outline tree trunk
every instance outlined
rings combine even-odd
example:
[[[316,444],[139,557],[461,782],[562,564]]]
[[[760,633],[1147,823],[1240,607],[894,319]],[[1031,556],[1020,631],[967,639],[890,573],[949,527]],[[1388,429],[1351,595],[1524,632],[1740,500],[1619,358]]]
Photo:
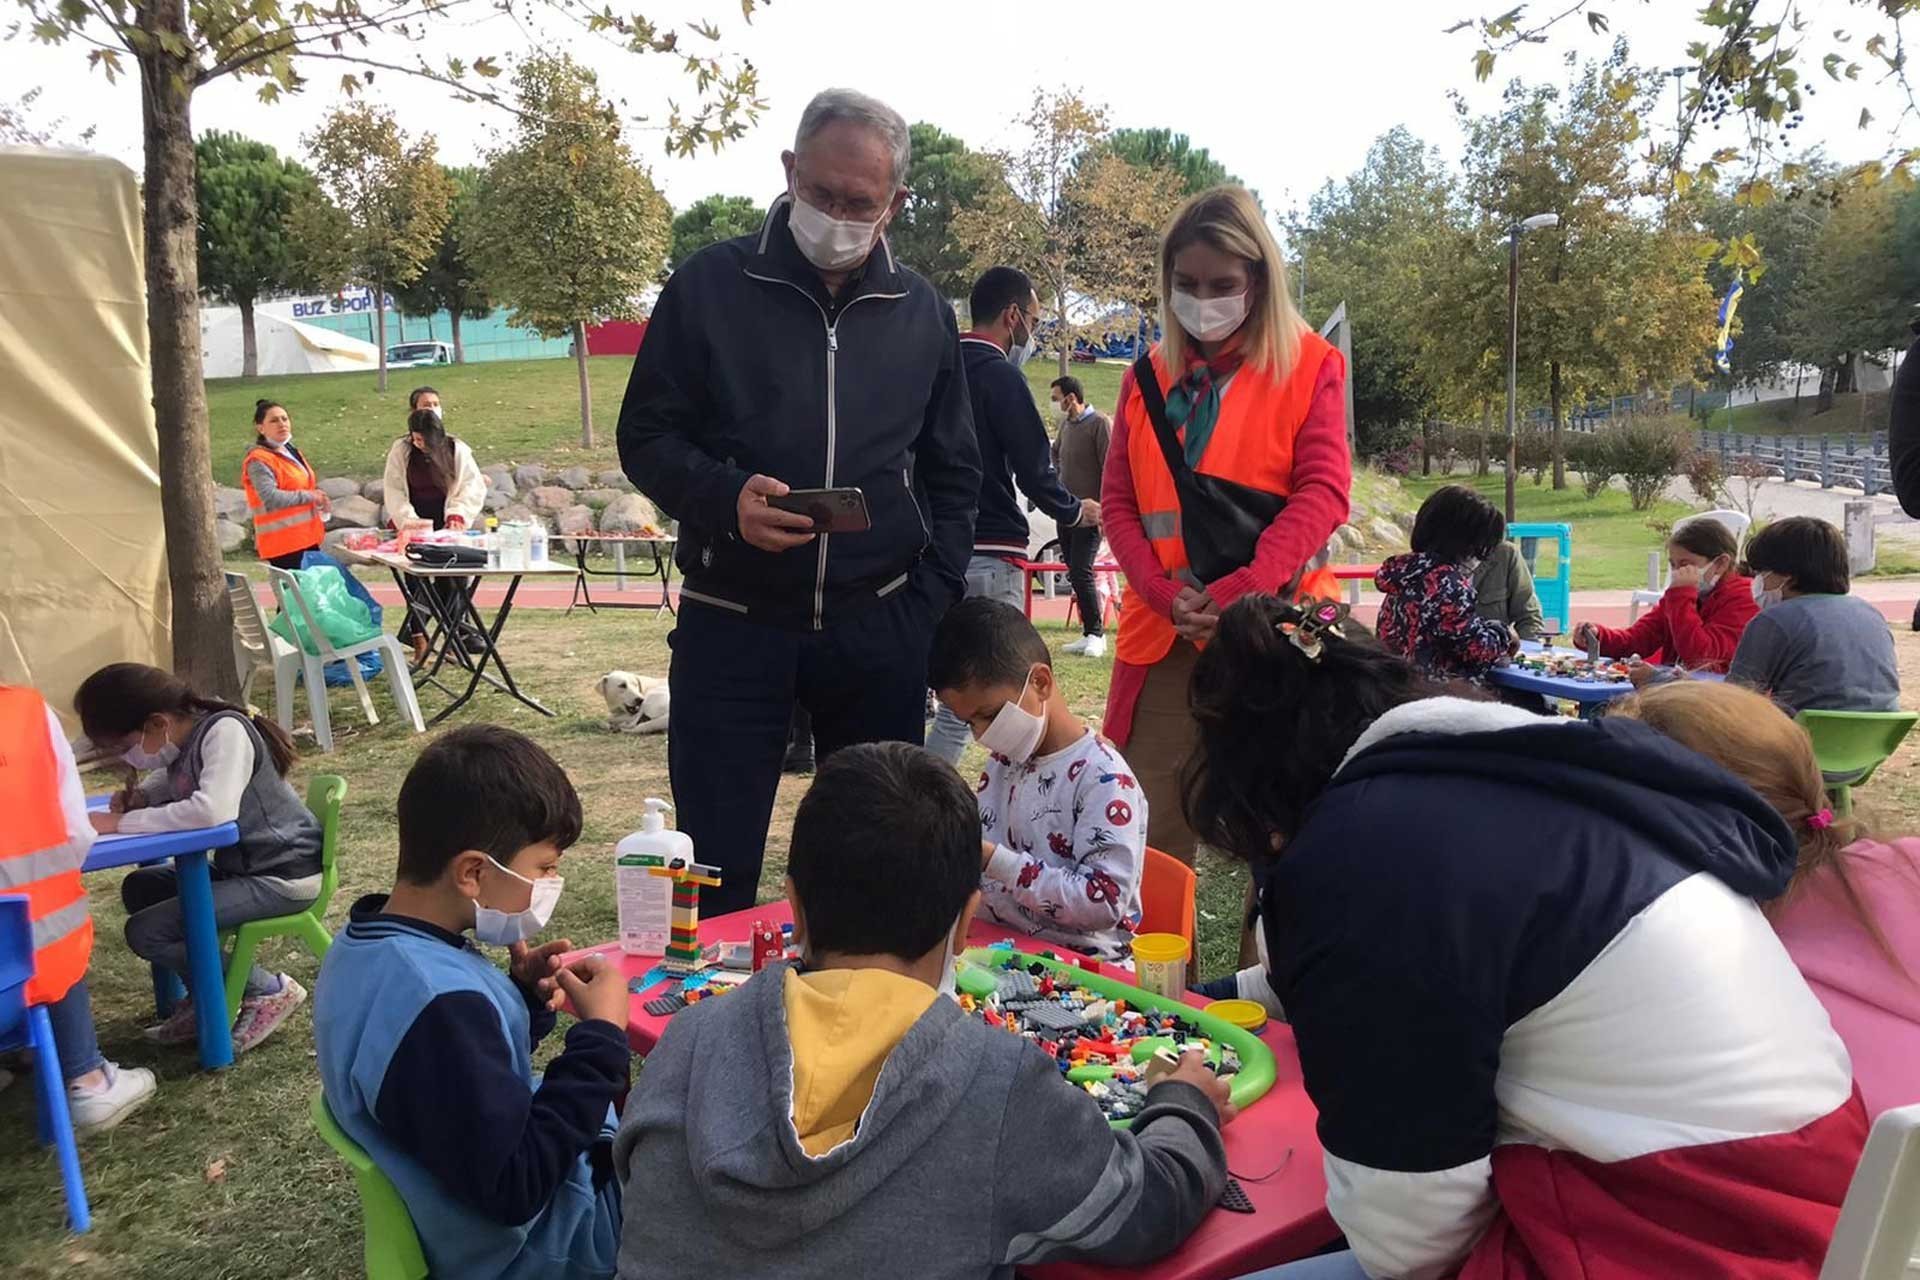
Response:
[[[595,444],[592,418],[591,393],[587,359],[589,355],[585,322],[577,320],[574,324],[574,346],[578,376],[581,423],[581,438],[583,447],[591,449]]]
[[[1830,364],[1822,367],[1820,381],[1814,411],[1815,416],[1831,411],[1838,371],[1836,365]]]
[[[400,343],[406,343],[405,320],[405,314],[403,310],[396,309],[395,315],[397,334],[396,341]]]
[[[155,408],[163,522],[171,597],[173,669],[201,693],[231,701],[240,695],[231,642],[232,619],[214,527],[213,487],[199,325],[196,165],[190,121],[192,70],[183,59],[165,53],[160,40],[188,49],[184,0],[155,0],[141,9],[154,51],[139,60],[142,86],[144,173],[143,199],[145,263],[153,402]]]
[[[1058,344],[1057,365],[1059,378],[1068,376],[1069,368],[1071,340],[1068,327],[1064,288],[1057,292],[1056,313],[1056,340]]]
[[[1421,471],[1422,476],[1431,476],[1432,451],[1431,434],[1432,421],[1429,417],[1422,420],[1420,433]]]
[[[1556,361],[1550,364],[1550,418],[1553,489],[1557,491],[1566,489],[1565,459],[1562,417],[1562,377],[1560,364]]]
[[[1856,361],[1854,353],[1848,353],[1837,361],[1835,375],[1835,394],[1853,394],[1857,392]]]
[[[455,363],[464,365],[465,359],[461,325],[462,317],[460,309],[456,308],[450,310],[452,343]]]
[[[238,303],[243,327],[243,377],[252,378],[258,376],[258,359],[254,307],[254,300],[250,297],[242,297]]]
[[[383,395],[388,389],[388,378],[384,280],[375,280],[373,303],[375,319],[375,340],[378,351],[378,369],[377,390]]]

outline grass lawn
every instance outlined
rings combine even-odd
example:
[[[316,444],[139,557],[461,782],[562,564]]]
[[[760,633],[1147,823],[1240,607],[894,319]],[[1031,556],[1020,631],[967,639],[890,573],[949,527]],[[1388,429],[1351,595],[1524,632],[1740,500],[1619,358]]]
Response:
[[[1888,429],[1891,400],[1889,392],[1854,393],[1835,397],[1832,409],[1820,415],[1814,412],[1817,400],[1810,382],[1809,390],[1799,398],[1786,398],[1716,410],[1701,425],[1702,429],[1766,435],[1789,434],[1820,435],[1864,434]]]
[[[192,1048],[160,1048],[143,1041],[139,1029],[153,1020],[148,972],[124,947],[116,873],[87,879],[98,931],[90,979],[103,1048],[116,1062],[153,1068],[160,1077],[160,1096],[117,1130],[87,1143],[82,1151],[96,1226],[85,1238],[66,1236],[54,1159],[33,1147],[31,1087],[22,1079],[0,1095],[0,1276],[16,1280],[94,1276],[116,1280],[207,1280],[302,1277],[331,1280],[360,1273],[360,1217],[352,1178],[312,1132],[305,1110],[317,1085],[308,1012],[300,1011],[273,1039],[223,1073],[200,1072]],[[669,794],[664,738],[609,735],[593,682],[611,667],[664,674],[668,626],[647,616],[517,610],[503,644],[518,679],[559,714],[547,720],[500,695],[482,694],[449,724],[498,721],[533,735],[564,763],[581,794],[586,815],[583,839],[562,861],[568,885],[549,933],[584,945],[613,937],[616,927],[610,860],[611,844],[639,826],[642,798]],[[404,732],[385,709],[380,727],[364,727],[350,691],[334,691],[336,752],[322,756],[306,738],[295,786],[317,773],[337,772],[349,781],[340,844],[341,887],[328,914],[336,930],[357,896],[389,888],[395,853],[394,805],[400,781],[423,740]],[[1210,975],[1232,967],[1244,871],[1217,858],[1202,865],[1201,971]],[[792,813],[805,783],[791,778],[782,783],[760,889],[763,900],[778,895]],[[1109,663],[1062,657],[1060,670],[1074,708],[1096,721],[1104,702]],[[312,986],[317,963],[297,945],[268,943],[260,959]],[[1056,649],[1078,633],[1049,625],[1044,632]],[[422,708],[431,715],[438,695],[428,691]]]
[[[1573,523],[1573,590],[1628,589],[1646,586],[1646,553],[1661,550],[1664,535],[1650,526],[1650,521],[1666,525],[1695,511],[1681,503],[1660,501],[1648,512],[1634,512],[1625,491],[1611,489],[1590,500],[1577,483],[1557,493],[1548,485],[1535,486],[1524,474],[1515,489],[1516,521]],[[1469,484],[1498,506],[1504,506],[1504,478],[1497,473],[1487,476],[1407,477],[1402,481],[1416,505],[1445,483]]]

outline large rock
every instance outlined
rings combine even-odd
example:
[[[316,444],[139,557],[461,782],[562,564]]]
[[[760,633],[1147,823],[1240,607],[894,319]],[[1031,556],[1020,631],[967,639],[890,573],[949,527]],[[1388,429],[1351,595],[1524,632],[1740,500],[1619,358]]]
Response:
[[[546,524],[545,517],[536,513],[524,504],[515,503],[507,506],[499,511],[498,516],[501,523],[517,522]]]
[[[218,514],[235,521],[245,521],[248,516],[248,506],[245,491],[241,489],[222,486],[215,486],[215,509]]]
[[[601,512],[600,529],[608,533],[638,533],[660,529],[661,523],[653,506],[645,497],[636,493],[620,495]]]
[[[375,502],[384,502],[385,492],[384,480],[373,480],[367,482],[360,487],[360,496]]]
[[[217,544],[223,554],[239,551],[247,542],[247,530],[241,525],[223,518],[216,518],[214,528]]]
[[[543,485],[533,488],[528,496],[532,506],[537,510],[549,513],[556,513],[574,505],[575,500],[571,490],[558,486]]]
[[[536,464],[524,464],[513,471],[512,478],[521,489],[533,488],[545,484],[547,477],[545,468]]]
[[[578,490],[586,488],[593,484],[593,475],[586,467],[576,466],[561,471],[558,477],[558,482],[569,489]]]
[[[488,483],[490,493],[498,493],[509,500],[517,496],[518,490],[512,474],[504,465],[499,465],[486,469],[483,473]]]
[[[379,523],[380,507],[373,502],[356,494],[338,499],[333,503],[332,514],[328,523],[330,528],[376,528]]]
[[[627,493],[633,491],[634,487],[623,471],[616,469],[601,471],[596,478],[596,482],[600,487],[617,489]]]
[[[1333,540],[1338,547],[1343,550],[1358,550],[1364,546],[1365,539],[1358,529],[1348,522],[1340,526],[1335,532]]]
[[[572,535],[595,532],[594,511],[583,504],[576,504],[568,507],[558,513],[555,523],[557,532],[562,535]]]
[[[1393,521],[1377,518],[1368,523],[1368,535],[1375,543],[1385,546],[1393,546],[1403,539],[1402,531]]]
[[[359,481],[341,477],[322,479],[319,485],[320,490],[330,498],[335,500],[361,496],[361,486]]]
[[[495,487],[488,491],[483,501],[483,509],[489,512],[500,513],[514,503],[516,496],[510,486],[505,489]]]
[[[582,491],[579,495],[580,501],[597,509],[606,507],[623,495],[622,491],[608,488],[593,488]]]

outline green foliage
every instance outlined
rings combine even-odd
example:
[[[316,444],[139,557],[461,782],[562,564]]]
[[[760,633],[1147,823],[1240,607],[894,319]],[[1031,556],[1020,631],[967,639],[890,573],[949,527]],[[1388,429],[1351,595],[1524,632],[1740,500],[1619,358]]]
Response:
[[[567,334],[577,322],[636,317],[640,298],[657,276],[667,252],[670,224],[667,204],[621,137],[618,112],[602,98],[594,72],[564,57],[540,57],[524,63],[515,78],[520,123],[507,148],[493,155],[481,184],[470,252],[493,293],[513,310],[513,322],[552,338]]]
[[[1686,469],[1695,455],[1692,427],[1684,418],[1652,415],[1637,415],[1587,434],[1576,435],[1576,445],[1569,450],[1570,457],[1582,472],[1588,497],[1597,496],[1615,476],[1623,481],[1634,511],[1649,511],[1669,483]]]
[[[469,259],[466,247],[471,237],[481,171],[473,167],[457,167],[444,170],[452,191],[450,215],[433,256],[425,264],[418,278],[394,291],[402,310],[408,314],[427,315],[442,309],[465,318],[482,319],[491,313],[494,303]]]
[[[315,177],[324,200],[299,204],[289,219],[300,262],[310,276],[326,287],[353,280],[378,288],[414,282],[437,249],[451,214],[453,183],[438,162],[431,134],[409,144],[390,111],[358,102],[332,112],[305,141],[313,159]]]
[[[955,214],[974,205],[989,190],[1005,183],[1002,169],[990,155],[970,150],[965,142],[931,124],[919,122],[910,126],[911,158],[906,181],[910,195],[888,231],[889,242],[899,258],[927,278],[947,298],[966,298],[975,277],[970,255],[952,233]]]
[[[249,304],[261,294],[298,286],[293,250],[286,223],[293,212],[317,193],[313,175],[293,159],[280,157],[273,147],[229,132],[209,131],[196,142],[198,223],[197,232],[199,282],[203,291],[223,302]]]
[[[1212,157],[1206,147],[1192,147],[1188,136],[1165,128],[1127,128],[1113,131],[1095,150],[1115,155],[1136,167],[1167,169],[1180,175],[1182,195],[1190,196],[1221,184],[1241,182],[1222,163]]]
[[[710,245],[757,232],[765,219],[765,211],[747,197],[715,194],[700,199],[672,219],[667,267],[669,271],[676,270],[697,251]]]

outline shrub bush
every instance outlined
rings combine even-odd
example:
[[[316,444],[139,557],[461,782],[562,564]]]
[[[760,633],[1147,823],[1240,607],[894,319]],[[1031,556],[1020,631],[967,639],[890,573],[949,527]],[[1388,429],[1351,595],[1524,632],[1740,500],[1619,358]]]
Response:
[[[1613,471],[1625,481],[1634,511],[1648,510],[1670,482],[1681,473],[1694,452],[1693,433],[1683,417],[1636,415],[1605,433]]]
[[[1694,450],[1687,459],[1684,468],[1684,473],[1691,489],[1697,500],[1711,507],[1721,503],[1726,489],[1725,476],[1717,454],[1702,450]]]
[[[1552,463],[1552,446],[1551,433],[1547,430],[1535,427],[1518,429],[1516,436],[1516,463],[1518,471],[1531,473],[1535,486],[1542,485]]]
[[[1590,433],[1574,433],[1568,437],[1566,445],[1567,462],[1570,468],[1580,473],[1586,495],[1592,499],[1605,489],[1615,474],[1610,450],[1604,432],[1597,431]]]

